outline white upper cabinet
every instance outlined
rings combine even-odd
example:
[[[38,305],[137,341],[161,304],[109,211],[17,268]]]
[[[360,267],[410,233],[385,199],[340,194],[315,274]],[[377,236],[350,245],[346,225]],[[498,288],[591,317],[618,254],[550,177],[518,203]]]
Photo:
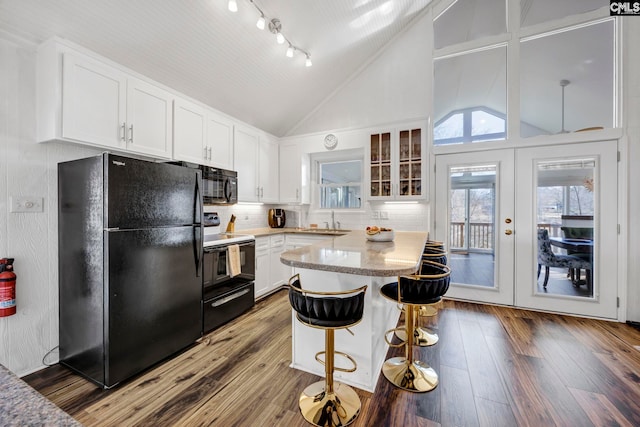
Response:
[[[279,198],[278,177],[278,144],[267,135],[259,133],[253,129],[235,126],[234,131],[234,168],[238,173],[238,201],[245,202],[277,203]]]
[[[212,154],[208,151],[205,143],[206,119],[205,109],[197,104],[192,103],[177,97],[174,101],[174,153],[173,157],[178,160],[200,164],[206,163]]]
[[[295,203],[308,204],[310,201],[310,173],[309,169],[310,165],[308,154],[303,154],[300,149],[299,143],[295,142],[280,143],[279,156],[280,167],[279,170],[280,203]]]
[[[413,200],[426,198],[426,166],[427,160],[425,130],[418,123],[415,126],[405,126],[393,130],[371,133],[369,139],[368,153],[369,163],[369,172],[368,176],[370,184],[368,199],[373,200]]]
[[[172,158],[172,102],[173,98],[171,94],[160,88],[130,76],[127,80],[127,105],[126,142],[128,151],[164,158]]]
[[[206,147],[209,153],[208,164],[212,166],[224,169],[232,170],[234,166],[234,153],[233,149],[234,127],[233,122],[210,110],[207,111],[206,132]]]
[[[259,197],[258,178],[258,157],[259,137],[257,133],[249,129],[236,127],[234,134],[234,168],[238,173],[238,202],[257,202]]]
[[[124,149],[126,145],[125,135],[126,127],[126,74],[86,57],[81,58],[71,53],[65,53],[63,59],[62,87],[65,89],[62,93],[62,138],[80,141],[103,146]]]
[[[205,107],[177,97],[174,103],[174,159],[225,169],[233,169],[233,123],[211,110]]]
[[[259,146],[259,178],[258,182],[259,200],[265,203],[278,203],[279,199],[279,167],[278,155],[279,151],[277,141],[273,140],[266,136],[261,136]]]
[[[172,94],[149,81],[144,81],[121,69],[91,55],[76,51],[67,45],[51,39],[38,48],[38,69],[36,74],[37,96],[37,141],[60,140],[87,144],[147,155],[160,158],[172,158]]]

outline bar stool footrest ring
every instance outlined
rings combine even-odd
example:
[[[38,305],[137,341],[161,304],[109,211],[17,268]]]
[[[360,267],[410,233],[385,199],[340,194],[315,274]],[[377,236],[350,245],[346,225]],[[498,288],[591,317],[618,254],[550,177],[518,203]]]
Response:
[[[353,368],[343,368],[334,366],[334,371],[347,372],[355,372],[357,369],[357,363],[354,358],[347,354],[339,351],[334,351],[334,355],[339,355],[347,359],[353,364]],[[326,354],[326,351],[321,351],[315,354],[315,358],[320,364],[325,365],[325,361],[320,358],[321,355]]]
[[[406,345],[406,340],[403,340],[401,343],[397,344],[392,343],[390,339],[388,337],[389,334],[393,334],[394,333],[397,335],[399,331],[403,331],[406,329],[403,327],[399,328],[397,328],[391,329],[386,331],[384,337],[386,343],[391,347],[396,348],[401,347]]]

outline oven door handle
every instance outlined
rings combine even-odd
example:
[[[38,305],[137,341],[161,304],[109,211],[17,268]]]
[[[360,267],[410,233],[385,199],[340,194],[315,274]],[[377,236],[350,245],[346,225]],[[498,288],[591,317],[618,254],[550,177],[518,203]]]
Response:
[[[248,287],[241,290],[223,298],[216,300],[212,303],[211,302],[211,307],[217,307],[227,303],[243,296],[250,292],[250,288]]]

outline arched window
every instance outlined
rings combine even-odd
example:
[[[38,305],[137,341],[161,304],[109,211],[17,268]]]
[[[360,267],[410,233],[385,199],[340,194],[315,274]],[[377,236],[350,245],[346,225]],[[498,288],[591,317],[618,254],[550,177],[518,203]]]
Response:
[[[462,143],[468,143],[481,141],[506,139],[506,122],[504,114],[495,111],[485,107],[477,107],[460,110],[452,111],[436,123],[434,127],[434,145],[440,145]]]

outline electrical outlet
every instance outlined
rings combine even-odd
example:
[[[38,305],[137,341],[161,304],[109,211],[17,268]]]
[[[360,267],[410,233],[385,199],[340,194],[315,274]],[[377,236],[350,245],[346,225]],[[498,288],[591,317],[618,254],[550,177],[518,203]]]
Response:
[[[10,212],[14,213],[31,212],[43,212],[43,198],[41,197],[15,196],[11,196],[11,205]]]
[[[374,219],[379,219],[379,211],[372,211],[371,214],[371,218]]]
[[[387,220],[389,219],[389,215],[388,211],[380,211],[379,214],[380,219],[383,220]]]

